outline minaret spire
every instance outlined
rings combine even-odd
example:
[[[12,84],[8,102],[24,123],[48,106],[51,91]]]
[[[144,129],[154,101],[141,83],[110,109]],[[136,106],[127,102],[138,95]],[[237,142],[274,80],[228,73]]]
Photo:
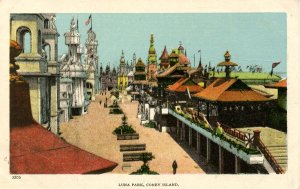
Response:
[[[77,24],[76,25],[78,33],[79,31],[79,27],[78,20],[78,16],[77,18]]]
[[[201,50],[198,51],[198,52],[200,55],[199,63],[198,68],[199,70],[201,68],[202,69],[201,55]]]

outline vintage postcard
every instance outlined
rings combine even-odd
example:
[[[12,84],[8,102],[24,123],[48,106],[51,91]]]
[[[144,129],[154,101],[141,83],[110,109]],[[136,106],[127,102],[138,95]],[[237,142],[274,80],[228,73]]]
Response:
[[[228,188],[244,188],[255,183],[254,189],[272,186],[276,188],[299,188],[299,116],[299,92],[298,88],[299,60],[299,11],[297,2],[289,1],[290,4],[280,1],[253,2],[225,1],[187,2],[132,1],[96,2],[64,1],[56,5],[49,1],[37,4],[29,1],[0,2],[3,6],[3,36],[9,43],[9,48],[4,44],[3,70],[9,70],[2,81],[6,92],[2,100],[7,106],[3,122],[1,148],[2,179],[0,183],[5,188],[67,188],[181,188],[207,187]]]

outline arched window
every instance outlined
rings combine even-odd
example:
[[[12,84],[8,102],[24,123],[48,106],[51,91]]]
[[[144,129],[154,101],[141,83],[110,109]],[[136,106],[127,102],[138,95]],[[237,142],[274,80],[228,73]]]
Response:
[[[49,21],[50,20],[46,19],[44,21],[44,27],[45,29],[49,29]]]
[[[30,29],[26,27],[21,27],[17,29],[17,41],[21,46],[23,50],[23,53],[31,53],[32,49],[32,41],[31,37],[32,38]]]
[[[45,57],[47,61],[52,60],[50,59],[51,55],[51,48],[49,44],[46,44],[44,47],[44,49]]]
[[[27,31],[24,35],[23,42],[23,52],[26,53],[30,53],[31,51],[31,34],[28,32]]]

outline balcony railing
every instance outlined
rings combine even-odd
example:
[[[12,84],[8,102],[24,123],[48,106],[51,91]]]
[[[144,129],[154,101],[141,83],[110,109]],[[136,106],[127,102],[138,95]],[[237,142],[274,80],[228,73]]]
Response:
[[[258,147],[272,167],[277,174],[283,174],[284,172],[284,171],[281,166],[280,166],[276,160],[272,155],[270,152],[261,140],[259,140],[258,145]]]
[[[243,141],[247,140],[246,139],[246,136],[244,132],[241,131],[234,128],[229,127],[228,125],[222,124],[221,123],[221,127],[222,127],[224,132],[232,136],[233,137],[237,138]]]
[[[262,164],[263,162],[263,157],[259,151],[254,148],[247,148],[243,145],[238,143],[234,140],[229,139],[229,138],[222,135],[222,136],[217,135],[214,130],[212,130],[204,125],[200,123],[194,122],[196,121],[183,114],[179,114],[181,113],[176,112],[176,110],[169,109],[169,114],[172,115],[182,122],[196,131],[205,137],[219,145],[221,145],[223,148],[236,155],[245,161],[250,164]]]
[[[245,134],[245,133],[234,128],[229,127],[228,125],[223,124],[221,125],[224,131],[225,132],[233,137],[235,137],[245,142],[247,146],[247,142],[250,143],[251,146],[254,146],[258,148],[265,157],[272,167],[274,171],[278,174],[283,174],[284,172],[284,171],[270,152],[261,140],[260,138],[250,137]]]

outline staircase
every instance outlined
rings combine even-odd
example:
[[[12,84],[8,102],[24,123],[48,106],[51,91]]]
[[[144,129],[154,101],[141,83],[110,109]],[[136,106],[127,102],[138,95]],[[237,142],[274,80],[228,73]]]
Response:
[[[286,173],[287,167],[287,159],[288,161],[287,152],[287,148],[286,144],[284,147],[283,145],[281,146],[277,145],[279,146],[267,146],[268,149],[277,162],[282,168]]]

